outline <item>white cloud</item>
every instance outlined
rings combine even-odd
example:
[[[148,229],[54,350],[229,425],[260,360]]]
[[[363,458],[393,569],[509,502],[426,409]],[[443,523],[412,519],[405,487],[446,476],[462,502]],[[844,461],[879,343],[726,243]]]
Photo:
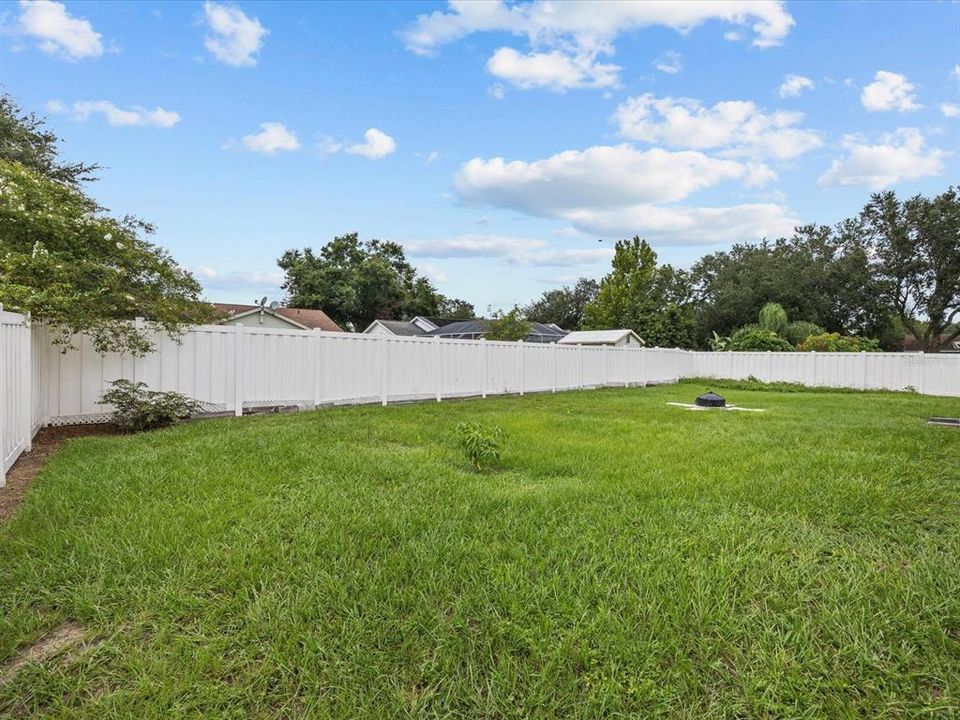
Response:
[[[753,44],[762,48],[780,44],[795,23],[782,2],[719,0],[712,2],[621,2],[604,4],[601,11],[593,0],[570,0],[560,3],[543,0],[511,4],[498,0],[494,2],[450,2],[448,9],[418,16],[413,25],[401,33],[408,49],[419,54],[429,54],[439,47],[477,32],[507,32],[527,36],[532,44],[547,44],[558,46],[569,41],[582,49],[607,47],[619,34],[651,26],[666,26],[684,33],[707,21],[717,20],[752,29],[755,34]]]
[[[682,71],[683,67],[683,58],[680,53],[670,50],[662,54],[653,64],[656,70],[669,74],[676,74]]]
[[[694,151],[672,152],[658,148],[641,151],[627,144],[615,146],[594,146],[582,151],[570,150],[533,162],[474,158],[463,165],[453,182],[461,199],[469,204],[505,207],[537,215],[578,205],[617,207],[634,203],[678,201],[695,191],[728,180],[750,180],[752,170],[745,164],[734,160],[718,159]]]
[[[714,158],[695,151],[672,152],[659,148],[641,151],[629,145],[591,147],[582,151],[568,151],[534,162],[474,159],[464,164],[453,182],[463,203],[518,211],[534,217],[568,221],[580,232],[605,236],[624,236],[638,233],[658,242],[688,244],[752,240],[788,232],[797,222],[783,206],[772,204],[747,204],[730,207],[694,207],[662,206],[685,198],[694,192],[731,179],[750,186],[772,178],[772,170],[761,164]]]
[[[787,74],[783,82],[779,87],[778,91],[780,98],[797,97],[805,90],[812,90],[815,86],[813,81],[809,78],[794,74]]]
[[[628,99],[618,107],[613,119],[618,126],[620,135],[628,139],[654,143],[662,143],[672,147],[703,149],[724,149],[724,153],[734,156],[768,157],[780,160],[790,159],[823,145],[820,136],[815,132],[794,127],[804,119],[803,113],[780,111],[767,114],[750,101],[730,101],[720,102],[711,107],[704,107],[698,100],[687,98],[658,98],[649,93]]]
[[[609,237],[625,237],[637,234],[653,242],[677,245],[703,245],[738,242],[749,242],[789,235],[801,222],[780,204],[756,203],[722,207],[693,207],[642,205],[614,209],[604,208],[593,209],[585,208],[568,214],[567,219],[583,231]]]
[[[249,17],[238,8],[231,5],[209,1],[204,3],[205,19],[210,32],[205,38],[204,45],[213,56],[222,62],[237,67],[248,67],[256,65],[258,54],[262,46],[264,37],[270,32],[260,24],[258,19]]]
[[[324,135],[316,142],[316,149],[323,155],[331,155],[340,152],[343,148],[343,143],[328,135]]]
[[[938,107],[943,115],[948,118],[955,118],[960,117],[960,105],[952,103],[943,103]]]
[[[568,89],[612,87],[617,86],[619,66],[597,62],[593,53],[585,53],[572,56],[557,50],[524,54],[506,46],[497,49],[487,63],[487,69],[492,75],[522,89],[545,88],[559,93]]]
[[[955,65],[950,74],[953,79],[960,80],[960,64]]]
[[[503,84],[497,83],[490,87],[487,92],[492,97],[497,100],[503,100],[505,96],[505,90]]]
[[[277,271],[268,272],[221,270],[205,266],[187,268],[205,288],[223,289],[227,290],[248,289],[274,290],[279,291],[285,279],[284,273]]]
[[[440,240],[405,242],[404,247],[411,256],[430,258],[497,258],[509,265],[538,266],[578,266],[610,261],[614,252],[607,248],[552,248],[545,240],[510,236],[468,234]]]
[[[830,169],[817,180],[821,186],[865,186],[875,189],[886,187],[901,181],[941,175],[944,171],[944,160],[953,154],[938,148],[926,148],[924,136],[915,128],[900,128],[896,132],[882,137],[879,144],[869,145],[859,136],[847,136],[844,141],[847,155],[832,162]]]
[[[902,112],[917,110],[922,106],[916,102],[915,87],[904,75],[886,71],[877,71],[874,82],[864,87],[861,94],[861,101],[864,107],[871,112],[895,110]]]
[[[299,149],[300,145],[297,136],[280,122],[265,122],[260,124],[261,132],[255,134],[247,135],[242,138],[242,144],[250,151],[266,154],[272,154],[279,151],[291,151]]]
[[[57,100],[51,100],[46,105],[46,109],[52,113],[64,113],[69,112],[75,120],[84,121],[95,115],[102,115],[109,125],[114,127],[137,126],[151,126],[165,128],[170,128],[177,124],[180,119],[179,113],[158,107],[150,110],[137,106],[127,109],[120,108],[111,102],[105,100],[91,101],[77,101],[68,106]]]
[[[101,56],[104,51],[101,34],[95,31],[90,22],[85,19],[72,17],[67,11],[65,5],[47,0],[20,0],[20,14],[17,32],[36,38],[39,42],[38,46],[43,52],[75,61],[80,59]]]
[[[511,48],[499,48],[488,62],[488,71],[524,89],[536,88],[561,89],[617,86],[620,67],[596,60],[600,54],[613,55],[615,39],[621,34],[652,26],[667,26],[684,34],[706,21],[720,21],[752,29],[755,34],[753,44],[761,48],[781,44],[795,22],[780,1],[715,0],[711,2],[608,2],[600,9],[592,0],[568,0],[564,2],[538,0],[508,4],[502,0],[483,2],[451,0],[447,9],[420,15],[412,25],[400,33],[408,49],[420,55],[432,55],[439,47],[478,32],[506,32],[527,38],[531,51],[525,54]]]
[[[356,155],[360,155],[372,160],[380,159],[394,152],[396,148],[396,142],[391,136],[376,128],[370,128],[364,133],[365,142],[351,145],[345,148],[345,152]]]

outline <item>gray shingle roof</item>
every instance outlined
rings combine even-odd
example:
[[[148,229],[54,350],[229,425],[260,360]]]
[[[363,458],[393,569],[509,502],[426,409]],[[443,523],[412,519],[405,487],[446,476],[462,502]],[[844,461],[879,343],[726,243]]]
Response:
[[[422,329],[409,321],[399,320],[386,320],[382,319],[377,321],[385,327],[389,329],[394,335],[401,336],[418,336],[424,334]]]

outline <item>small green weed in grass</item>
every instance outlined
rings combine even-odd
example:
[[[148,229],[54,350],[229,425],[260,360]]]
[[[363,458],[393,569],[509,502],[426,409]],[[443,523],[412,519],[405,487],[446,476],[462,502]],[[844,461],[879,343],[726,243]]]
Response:
[[[506,440],[506,435],[500,426],[485,426],[477,422],[469,423],[465,422],[457,425],[455,431],[458,437],[458,445],[472,465],[479,471],[483,470],[482,465],[499,460]]]

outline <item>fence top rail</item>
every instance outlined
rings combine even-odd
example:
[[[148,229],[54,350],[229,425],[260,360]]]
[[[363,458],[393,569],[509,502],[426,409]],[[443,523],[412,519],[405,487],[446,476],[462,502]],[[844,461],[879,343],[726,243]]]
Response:
[[[25,324],[27,320],[26,316],[13,312],[2,310],[2,306],[0,306],[0,323],[5,324]]]

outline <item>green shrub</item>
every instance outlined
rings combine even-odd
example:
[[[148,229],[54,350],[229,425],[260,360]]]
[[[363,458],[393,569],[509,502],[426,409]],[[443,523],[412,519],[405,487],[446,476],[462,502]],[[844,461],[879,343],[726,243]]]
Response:
[[[749,328],[743,328],[735,333],[726,347],[727,350],[736,351],[793,351],[795,347],[772,331]]]
[[[798,345],[798,350],[803,351],[830,352],[875,352],[880,351],[879,341],[869,338],[862,338],[854,336],[842,336],[838,333],[822,333],[808,338]]]
[[[480,472],[484,465],[499,459],[507,437],[501,427],[497,426],[487,427],[479,423],[461,423],[456,426],[456,433],[458,437],[458,445],[472,465]]]
[[[802,321],[789,322],[784,332],[780,334],[795,347],[805,341],[810,336],[823,334],[826,330],[812,322]]]
[[[709,341],[709,346],[712,351],[724,351],[728,350],[731,339],[729,336],[720,336],[714,330],[713,337]]]
[[[134,383],[128,380],[122,379],[111,382],[111,389],[103,393],[100,399],[101,404],[113,405],[112,422],[120,428],[131,432],[154,429],[170,425],[201,409],[200,403],[176,392],[151,391],[146,384],[141,382]]]
[[[761,329],[772,332],[778,335],[782,335],[787,326],[788,322],[787,314],[783,307],[777,303],[767,303],[762,308],[759,314],[759,324]]]

